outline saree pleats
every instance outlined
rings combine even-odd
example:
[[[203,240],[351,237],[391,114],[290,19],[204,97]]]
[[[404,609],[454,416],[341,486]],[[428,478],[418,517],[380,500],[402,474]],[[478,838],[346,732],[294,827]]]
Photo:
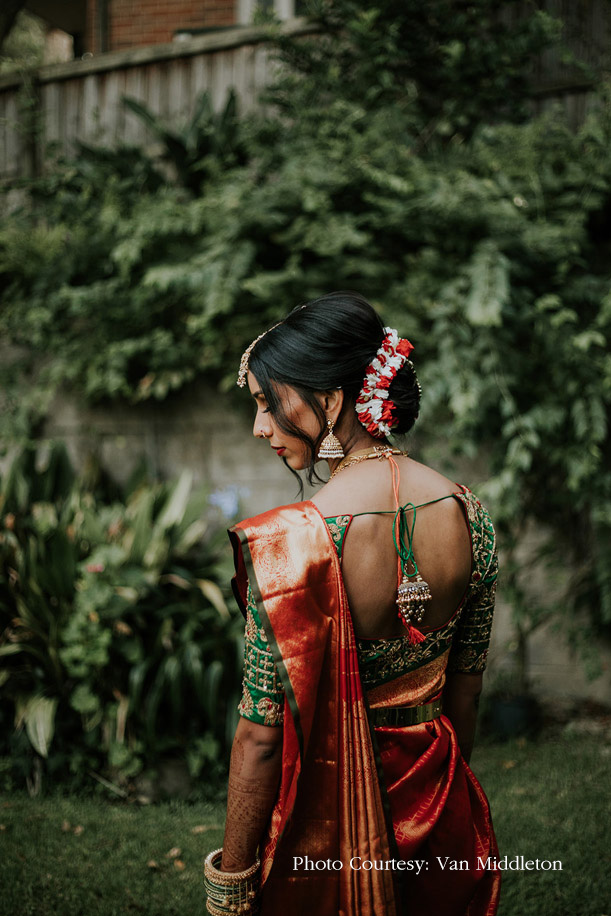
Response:
[[[314,913],[318,916],[425,916],[492,916],[497,909],[499,874],[477,869],[477,860],[497,855],[486,796],[460,754],[452,726],[445,717],[406,728],[369,728],[368,707],[422,704],[439,695],[444,683],[447,654],[364,695],[360,677],[356,644],[337,555],[324,520],[312,502],[308,501],[277,509],[236,525],[230,532],[236,554],[234,590],[243,610],[249,582],[285,692],[282,771],[279,790],[262,849],[262,916],[287,912],[292,916]],[[425,858],[428,866],[418,874],[386,868],[362,868],[362,862],[386,862],[397,859]],[[450,869],[450,859],[467,861],[466,869]],[[327,862],[321,871],[307,863]]]
[[[426,862],[420,873],[404,872],[402,880],[409,916],[424,916],[432,910],[441,916],[491,916],[496,912],[500,890],[500,872],[484,867],[489,857],[499,857],[491,821],[488,802],[476,778],[460,754],[454,730],[446,716],[432,721],[404,728],[379,727],[375,729],[376,741],[379,748],[386,790],[390,805],[398,855],[405,860],[420,858]],[[422,705],[440,696],[444,683],[449,649],[430,662],[368,692],[367,697],[371,708]]]
[[[454,731],[448,719],[443,717],[405,729],[376,728],[399,855],[404,859],[422,858],[426,863],[420,874],[405,872],[404,877],[409,916],[423,916],[432,912],[442,916],[493,916],[497,909],[500,890],[500,872],[486,867],[487,857],[498,857],[498,851],[490,817],[488,802],[477,780],[459,752]]]
[[[346,913],[396,913],[395,891],[392,871],[368,871],[350,866],[353,859],[360,859],[353,864],[360,867],[363,861],[387,860],[392,858],[378,772],[377,771],[364,698],[359,673],[355,639],[343,588],[341,588],[342,610],[340,618],[340,706],[342,713],[340,736],[340,783],[342,794],[343,824],[340,820],[340,857],[347,866],[339,874],[344,893],[343,899],[351,902],[352,909],[348,909]]]

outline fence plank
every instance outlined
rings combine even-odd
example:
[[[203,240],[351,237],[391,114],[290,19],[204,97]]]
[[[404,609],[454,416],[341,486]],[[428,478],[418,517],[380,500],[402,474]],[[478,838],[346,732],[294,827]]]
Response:
[[[43,129],[42,129],[44,140],[46,145],[52,144],[60,147],[61,131],[61,118],[62,114],[61,101],[61,89],[59,83],[49,83],[41,87],[41,101]]]
[[[201,55],[192,59],[192,82],[191,82],[194,100],[203,92],[209,88],[210,77],[209,74],[209,55]]]
[[[122,142],[128,145],[141,145],[149,141],[149,131],[141,119],[125,107],[122,100],[124,96],[133,98],[147,106],[149,102],[146,86],[144,68],[133,68],[125,73],[125,82],[118,103],[121,109],[121,115],[117,114],[116,143]]]
[[[82,97],[83,105],[83,113],[81,123],[81,135],[79,139],[88,144],[97,144],[100,132],[99,80],[93,75],[89,75],[83,79],[83,93]]]
[[[21,158],[20,154],[21,148],[19,129],[20,118],[19,115],[17,93],[10,95],[5,101],[4,110],[4,120],[2,128],[4,136],[4,148],[7,162],[12,166],[14,174],[19,174]]]

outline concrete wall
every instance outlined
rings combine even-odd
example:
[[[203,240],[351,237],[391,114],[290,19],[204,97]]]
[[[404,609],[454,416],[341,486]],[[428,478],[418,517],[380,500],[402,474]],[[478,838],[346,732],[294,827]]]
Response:
[[[186,467],[193,473],[194,485],[205,483],[216,501],[246,516],[297,499],[297,483],[268,444],[253,438],[247,411],[241,412],[231,397],[221,395],[205,387],[195,386],[188,394],[171,397],[164,403],[150,402],[133,407],[85,408],[68,398],[58,398],[51,408],[50,419],[45,428],[44,436],[65,440],[76,467],[81,467],[93,451],[113,478],[124,484],[144,455],[154,475],[165,478],[175,477]]]
[[[103,467],[116,479],[124,482],[144,455],[154,473],[165,478],[175,477],[186,467],[192,471],[195,484],[204,482],[210,489],[212,502],[228,517],[235,513],[242,518],[278,505],[295,501],[298,497],[295,480],[266,443],[252,437],[252,410],[240,411],[239,400],[196,385],[186,394],[181,394],[163,403],[141,404],[136,407],[84,408],[71,399],[58,399],[51,412],[44,436],[65,440],[75,465],[82,466],[91,452],[96,453]],[[605,673],[595,681],[586,680],[581,662],[569,651],[561,633],[554,632],[554,623],[535,631],[528,643],[528,676],[539,696],[551,698],[581,698],[611,705],[611,652],[600,654]],[[488,689],[507,666],[513,641],[510,609],[504,597],[501,578],[487,677]],[[476,489],[478,481],[484,480],[483,463],[451,468],[444,463],[443,451],[427,459],[443,473]],[[533,598],[550,587],[542,572],[536,572]],[[536,531],[525,536],[524,551],[528,552]],[[410,449],[415,458],[421,458],[416,439]],[[306,488],[306,498],[313,492]]]

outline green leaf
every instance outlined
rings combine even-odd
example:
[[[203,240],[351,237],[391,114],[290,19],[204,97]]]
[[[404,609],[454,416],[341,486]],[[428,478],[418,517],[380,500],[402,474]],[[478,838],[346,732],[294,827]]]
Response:
[[[27,735],[33,747],[42,757],[46,758],[53,738],[55,725],[55,716],[58,703],[57,698],[49,698],[37,695],[27,698],[19,704],[16,715],[16,727],[20,727],[22,723],[25,723]]]
[[[223,666],[220,660],[216,659],[207,666],[204,676],[204,693],[202,698],[204,703],[209,723],[214,723],[216,720],[216,716],[220,701],[220,688],[222,683],[223,671]]]
[[[197,579],[196,583],[202,593],[210,602],[217,611],[222,619],[226,621],[230,620],[230,614],[226,604],[221,590],[217,584],[211,580],[201,579]]]
[[[70,704],[72,708],[84,715],[89,715],[97,712],[100,707],[100,700],[91,690],[88,684],[79,684],[72,692],[70,699]]]
[[[187,470],[183,470],[178,480],[173,487],[169,494],[165,505],[155,523],[155,529],[161,532],[168,528],[178,524],[182,520],[188,504],[193,477],[192,471]]]
[[[475,327],[487,327],[500,326],[502,322],[502,313],[509,299],[508,260],[492,242],[483,242],[477,249],[468,268],[468,273],[471,283],[465,306],[466,316]]]

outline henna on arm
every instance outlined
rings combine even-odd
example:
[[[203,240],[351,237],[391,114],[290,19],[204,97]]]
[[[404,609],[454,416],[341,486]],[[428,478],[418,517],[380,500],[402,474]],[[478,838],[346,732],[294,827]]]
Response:
[[[252,865],[275,802],[280,777],[282,757],[282,728],[259,725],[241,717],[239,721],[231,752],[226,821],[221,870],[232,872],[245,870]]]

